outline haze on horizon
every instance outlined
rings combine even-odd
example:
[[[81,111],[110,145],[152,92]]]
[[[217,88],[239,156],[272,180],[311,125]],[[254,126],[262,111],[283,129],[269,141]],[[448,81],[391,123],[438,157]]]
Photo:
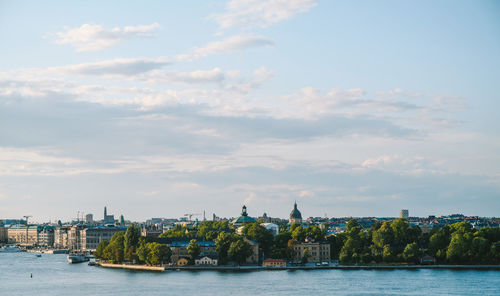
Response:
[[[397,216],[401,208],[409,209],[411,216],[444,215],[455,213],[484,216],[498,216],[500,205],[500,82],[500,4],[496,1],[399,1],[233,0],[229,1],[157,1],[126,3],[119,1],[0,1],[0,218],[19,218],[30,213],[35,221],[68,220],[79,212],[92,213],[99,220],[104,206],[112,213],[134,221],[155,217],[179,217],[186,213],[214,213],[223,217],[236,217],[245,203],[251,216],[287,217],[296,199],[303,216]]]

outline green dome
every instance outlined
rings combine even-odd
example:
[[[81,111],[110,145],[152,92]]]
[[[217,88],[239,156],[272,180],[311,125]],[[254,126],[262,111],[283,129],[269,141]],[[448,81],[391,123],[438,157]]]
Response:
[[[290,214],[290,219],[302,219],[301,212],[297,209],[297,205],[295,202],[294,207],[294,208]]]
[[[246,209],[246,208],[245,204],[242,208],[242,211],[241,216],[240,216],[232,221],[232,224],[240,224],[256,222],[256,219],[252,218],[253,217],[248,216]]]

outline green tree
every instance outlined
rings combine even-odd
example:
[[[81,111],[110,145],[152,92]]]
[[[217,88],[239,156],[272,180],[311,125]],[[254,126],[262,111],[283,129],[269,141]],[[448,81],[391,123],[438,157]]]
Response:
[[[111,260],[112,262],[116,264],[123,263],[124,257],[124,238],[125,232],[123,231],[119,231],[113,235],[107,247],[105,248],[104,253],[107,260]]]
[[[311,255],[308,249],[305,249],[303,253],[303,255],[301,259],[301,264],[303,265],[307,263],[308,263],[308,261],[311,256]]]
[[[124,240],[124,246],[125,258],[129,260],[135,259],[134,258],[134,254],[136,251],[139,243],[139,239],[141,236],[139,228],[134,224],[131,224],[127,229],[125,233]]]
[[[171,250],[165,245],[154,242],[147,244],[148,254],[147,258],[146,259],[146,263],[149,265],[160,265],[165,261],[169,259],[170,259],[171,254]]]
[[[417,243],[413,242],[414,243],[407,244],[403,252],[403,257],[406,262],[410,263],[414,263],[414,264],[418,262],[419,254],[420,254],[419,249]]]
[[[201,250],[198,244],[196,239],[192,239],[189,244],[187,248],[188,254],[190,255],[192,263],[200,254]]]
[[[228,255],[229,255],[231,259],[240,264],[244,263],[248,257],[252,255],[253,252],[251,246],[241,238],[231,243],[231,244],[228,251]]]
[[[489,241],[485,238],[480,236],[473,238],[471,243],[470,250],[470,254],[471,258],[475,263],[479,263],[488,262],[488,256],[490,249],[490,245]]]
[[[149,256],[149,249],[145,239],[141,238],[139,241],[139,246],[137,250],[137,254],[139,259],[140,260],[146,264]]]
[[[108,245],[109,244],[108,240],[102,240],[98,245],[94,254],[94,257],[97,259],[102,259],[106,260],[106,258],[104,258],[104,251]]]
[[[292,232],[292,238],[299,242],[304,242],[304,241],[306,237],[306,233],[303,228],[303,227],[299,225],[300,226],[294,227],[294,229]]]
[[[446,258],[449,262],[454,264],[463,263],[468,259],[468,252],[470,245],[469,239],[466,233],[464,233],[460,230],[456,230],[453,234],[449,245],[446,252]]]
[[[325,231],[316,225],[312,225],[306,228],[305,229],[306,237],[308,237],[314,240],[314,241],[319,242],[325,241]]]
[[[256,240],[259,244],[259,251],[269,255],[273,244],[274,237],[272,232],[256,222],[254,223],[250,223],[245,225],[243,229],[243,233],[251,240]]]
[[[226,264],[228,259],[228,251],[233,240],[232,236],[229,234],[221,231],[215,240],[215,244],[217,253],[219,258],[219,262],[222,264]]]

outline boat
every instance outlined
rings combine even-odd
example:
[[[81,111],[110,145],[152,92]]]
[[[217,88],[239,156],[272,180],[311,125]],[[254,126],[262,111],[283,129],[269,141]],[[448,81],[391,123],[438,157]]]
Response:
[[[41,257],[41,254],[36,254],[36,257]]]
[[[21,252],[21,250],[15,246],[11,245],[7,245],[5,246],[1,248],[0,247],[0,252],[10,253]]]
[[[75,263],[80,263],[89,261],[89,258],[84,254],[83,254],[72,253],[67,256],[68,263],[72,264]]]

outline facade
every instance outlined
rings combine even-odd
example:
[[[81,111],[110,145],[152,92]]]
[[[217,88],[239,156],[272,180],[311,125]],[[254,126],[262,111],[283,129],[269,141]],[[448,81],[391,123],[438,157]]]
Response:
[[[231,222],[235,227],[239,227],[242,226],[247,223],[251,223],[256,222],[256,219],[247,215],[247,209],[245,205],[243,205],[242,210],[241,216],[240,216],[232,221]]]
[[[87,251],[95,251],[99,243],[104,240],[108,240],[109,241],[114,234],[120,231],[126,231],[128,227],[112,227],[98,226],[96,227],[91,227],[80,230],[80,237],[81,245],[80,249]]]
[[[302,243],[299,243],[292,245],[295,253],[293,262],[301,262],[305,254],[308,253],[309,257],[308,258],[308,262],[330,262],[330,244],[326,243],[314,242],[306,242]]]
[[[409,210],[407,209],[401,209],[400,214],[400,218],[404,218],[408,219],[409,217]]]
[[[189,262],[187,258],[183,257],[179,259],[176,262],[177,265],[180,266],[184,266],[188,265]]]
[[[279,234],[279,226],[277,224],[271,223],[261,223],[260,225],[264,227],[268,230],[270,230],[273,234],[275,236]]]
[[[54,248],[63,249],[69,248],[68,247],[68,232],[70,228],[69,226],[65,226],[61,227],[58,227],[54,229]]]
[[[54,245],[54,227],[52,226],[44,226],[39,230],[38,237],[38,245],[45,247],[53,247]]]
[[[290,214],[289,221],[290,224],[299,223],[299,224],[302,223],[302,216],[300,211],[298,210],[296,202],[294,204],[294,208],[291,212]]]
[[[37,225],[23,226],[25,225],[18,226],[20,225],[11,226],[8,230],[8,243],[14,243],[26,245],[34,245],[38,243],[38,232],[39,228]]]
[[[269,259],[265,259],[262,263],[262,266],[265,267],[286,267],[286,261],[282,259],[275,259],[267,258]]]
[[[87,214],[85,217],[85,223],[89,224],[93,224],[94,223],[93,218],[93,214]]]
[[[244,236],[244,241],[251,245],[252,251],[252,255],[250,256],[246,259],[246,263],[250,263],[254,264],[258,263],[259,259],[259,245],[257,241],[250,240],[245,237]]]
[[[171,258],[171,262],[176,262],[182,258],[190,258],[187,248],[189,245],[189,241],[174,241],[170,243],[170,248],[172,252]],[[204,257],[217,258],[217,252],[215,246],[215,241],[197,241],[197,243],[200,248],[200,257]]]
[[[146,237],[146,236],[157,237],[161,234],[163,233],[163,231],[162,227],[152,226],[146,226],[141,229],[141,236]]]
[[[219,265],[218,264],[218,260],[216,258],[212,258],[205,256],[195,260],[195,265],[215,266]]]
[[[84,229],[83,228],[83,225],[74,225],[70,227],[67,234],[68,240],[68,248],[74,250],[79,250],[81,249],[81,245],[80,230]]]
[[[2,226],[0,226],[0,243],[7,243],[8,241],[8,232],[7,228],[6,228]]]

